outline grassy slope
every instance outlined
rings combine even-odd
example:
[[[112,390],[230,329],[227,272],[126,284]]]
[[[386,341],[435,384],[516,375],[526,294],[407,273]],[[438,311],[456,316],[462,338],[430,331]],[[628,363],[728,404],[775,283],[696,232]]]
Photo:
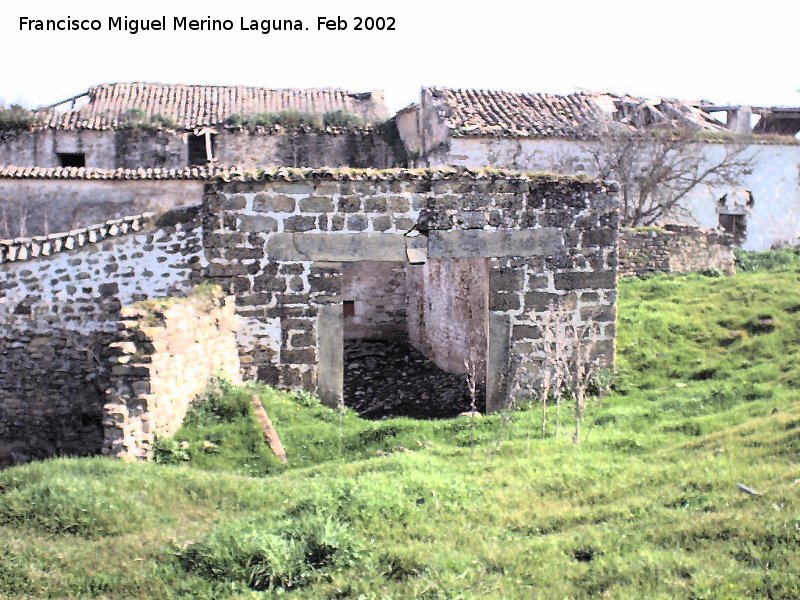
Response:
[[[564,439],[536,440],[538,413],[517,412],[506,427],[500,417],[419,423],[400,419],[375,423],[297,402],[286,395],[267,390],[261,394],[292,459],[288,470],[277,464],[260,446],[250,417],[216,424],[207,414],[176,437],[189,442],[188,465],[128,465],[104,459],[54,460],[0,472],[0,593],[10,596],[133,597],[251,597],[243,582],[209,578],[183,567],[177,555],[187,544],[241,520],[268,531],[312,514],[327,515],[348,527],[356,548],[349,564],[323,570],[287,593],[294,597],[562,598],[567,597],[800,597],[800,484],[800,402],[800,270],[793,268],[743,273],[733,278],[665,277],[623,282],[620,291],[619,379],[614,392],[592,411],[587,439],[577,448]],[[246,403],[248,390],[226,392],[228,404]],[[736,490],[741,482],[762,492],[757,499]],[[218,449],[202,450],[203,439],[220,444]]]

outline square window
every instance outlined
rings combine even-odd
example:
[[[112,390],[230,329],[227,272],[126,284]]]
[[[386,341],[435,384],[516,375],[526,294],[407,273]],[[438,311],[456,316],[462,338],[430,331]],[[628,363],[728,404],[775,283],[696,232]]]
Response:
[[[56,153],[61,167],[86,167],[85,155],[84,153]]]
[[[351,317],[355,315],[355,304],[353,300],[343,300],[343,316],[347,317]]]

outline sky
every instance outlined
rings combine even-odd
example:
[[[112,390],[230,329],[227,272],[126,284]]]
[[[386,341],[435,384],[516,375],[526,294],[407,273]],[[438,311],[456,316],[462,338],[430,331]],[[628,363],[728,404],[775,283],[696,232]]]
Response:
[[[102,82],[127,81],[252,85],[268,87],[338,87],[353,91],[384,90],[389,108],[396,110],[418,99],[420,87],[430,85],[537,92],[567,93],[580,89],[750,105],[800,105],[800,37],[798,33],[800,2],[763,0],[749,3],[726,2],[576,1],[547,2],[494,0],[485,2],[405,0],[401,2],[345,1],[246,2],[138,0],[134,3],[38,0],[5,3],[0,19],[1,101],[32,107],[54,103]],[[99,19],[102,31],[20,31],[20,19]],[[107,30],[109,17],[158,19],[165,15],[168,31],[131,33]],[[231,19],[233,31],[172,31],[173,17]],[[262,32],[240,29],[240,20],[300,19],[304,30]],[[394,31],[354,31],[356,17],[394,18]],[[347,30],[318,30],[319,17],[346,22]]]

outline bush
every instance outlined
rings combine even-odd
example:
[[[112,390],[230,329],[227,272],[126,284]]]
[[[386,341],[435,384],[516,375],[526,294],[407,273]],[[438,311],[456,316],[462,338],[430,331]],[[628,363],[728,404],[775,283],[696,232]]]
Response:
[[[251,408],[249,395],[246,390],[236,388],[229,382],[222,378],[215,378],[210,383],[206,391],[191,406],[184,421],[184,425],[195,426],[209,425],[219,423],[230,423],[242,418],[249,417],[251,413]]]
[[[268,128],[274,128],[276,125],[288,130],[309,129],[321,129],[323,126],[323,119],[319,114],[303,112],[295,110],[286,110],[278,112],[266,112],[247,115],[241,114],[236,114],[228,117],[227,124],[232,127],[247,129]]]
[[[327,112],[323,115],[323,126],[342,129],[352,129],[363,128],[366,124],[362,117],[340,110],[335,111]]]
[[[299,587],[334,570],[355,566],[360,554],[349,525],[324,514],[310,513],[270,530],[266,528],[263,519],[222,524],[201,540],[190,545],[178,553],[184,568],[209,579],[236,583],[241,582],[256,590]]]
[[[8,108],[0,107],[0,131],[4,131],[24,129],[29,129],[34,125],[36,118],[35,113],[18,105],[12,105]]]
[[[737,270],[744,271],[769,270],[780,270],[789,268],[800,265],[800,247],[788,247],[759,252],[746,251],[739,249],[735,250],[735,263]]]

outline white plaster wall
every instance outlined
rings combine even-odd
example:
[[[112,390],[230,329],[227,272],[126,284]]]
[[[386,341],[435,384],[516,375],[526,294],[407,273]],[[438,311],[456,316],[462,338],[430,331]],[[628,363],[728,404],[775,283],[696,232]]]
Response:
[[[743,247],[748,250],[765,250],[776,244],[797,243],[800,239],[800,145],[752,144],[745,153],[754,160],[753,172],[744,177],[740,186],[700,187],[683,202],[688,214],[672,216],[669,222],[713,228],[718,226],[718,201],[725,193],[729,194],[729,202],[746,194],[744,190],[752,192],[755,202],[752,209],[741,209],[748,213],[746,238]],[[585,149],[595,142],[544,139],[532,140],[456,137],[451,140],[448,154],[430,157],[433,165],[453,164],[468,167],[490,166],[533,171],[559,171],[595,175],[587,158]],[[725,151],[724,145],[717,143],[703,144],[708,160],[719,160]]]
[[[114,181],[68,179],[0,179],[0,239],[50,234],[101,223],[109,220],[150,211],[154,212],[198,204],[202,201],[204,182],[192,180],[146,180]]]
[[[66,329],[81,331],[115,331],[119,305],[127,305],[141,300],[185,294],[193,288],[195,271],[205,264],[201,243],[201,228],[195,224],[179,224],[174,228],[167,228],[125,236],[44,257],[3,264],[0,273],[0,333],[7,327],[31,328],[36,325],[45,326],[48,319]],[[115,284],[113,291],[104,294],[100,287],[104,284]],[[18,309],[21,304],[27,307],[25,311]]]

